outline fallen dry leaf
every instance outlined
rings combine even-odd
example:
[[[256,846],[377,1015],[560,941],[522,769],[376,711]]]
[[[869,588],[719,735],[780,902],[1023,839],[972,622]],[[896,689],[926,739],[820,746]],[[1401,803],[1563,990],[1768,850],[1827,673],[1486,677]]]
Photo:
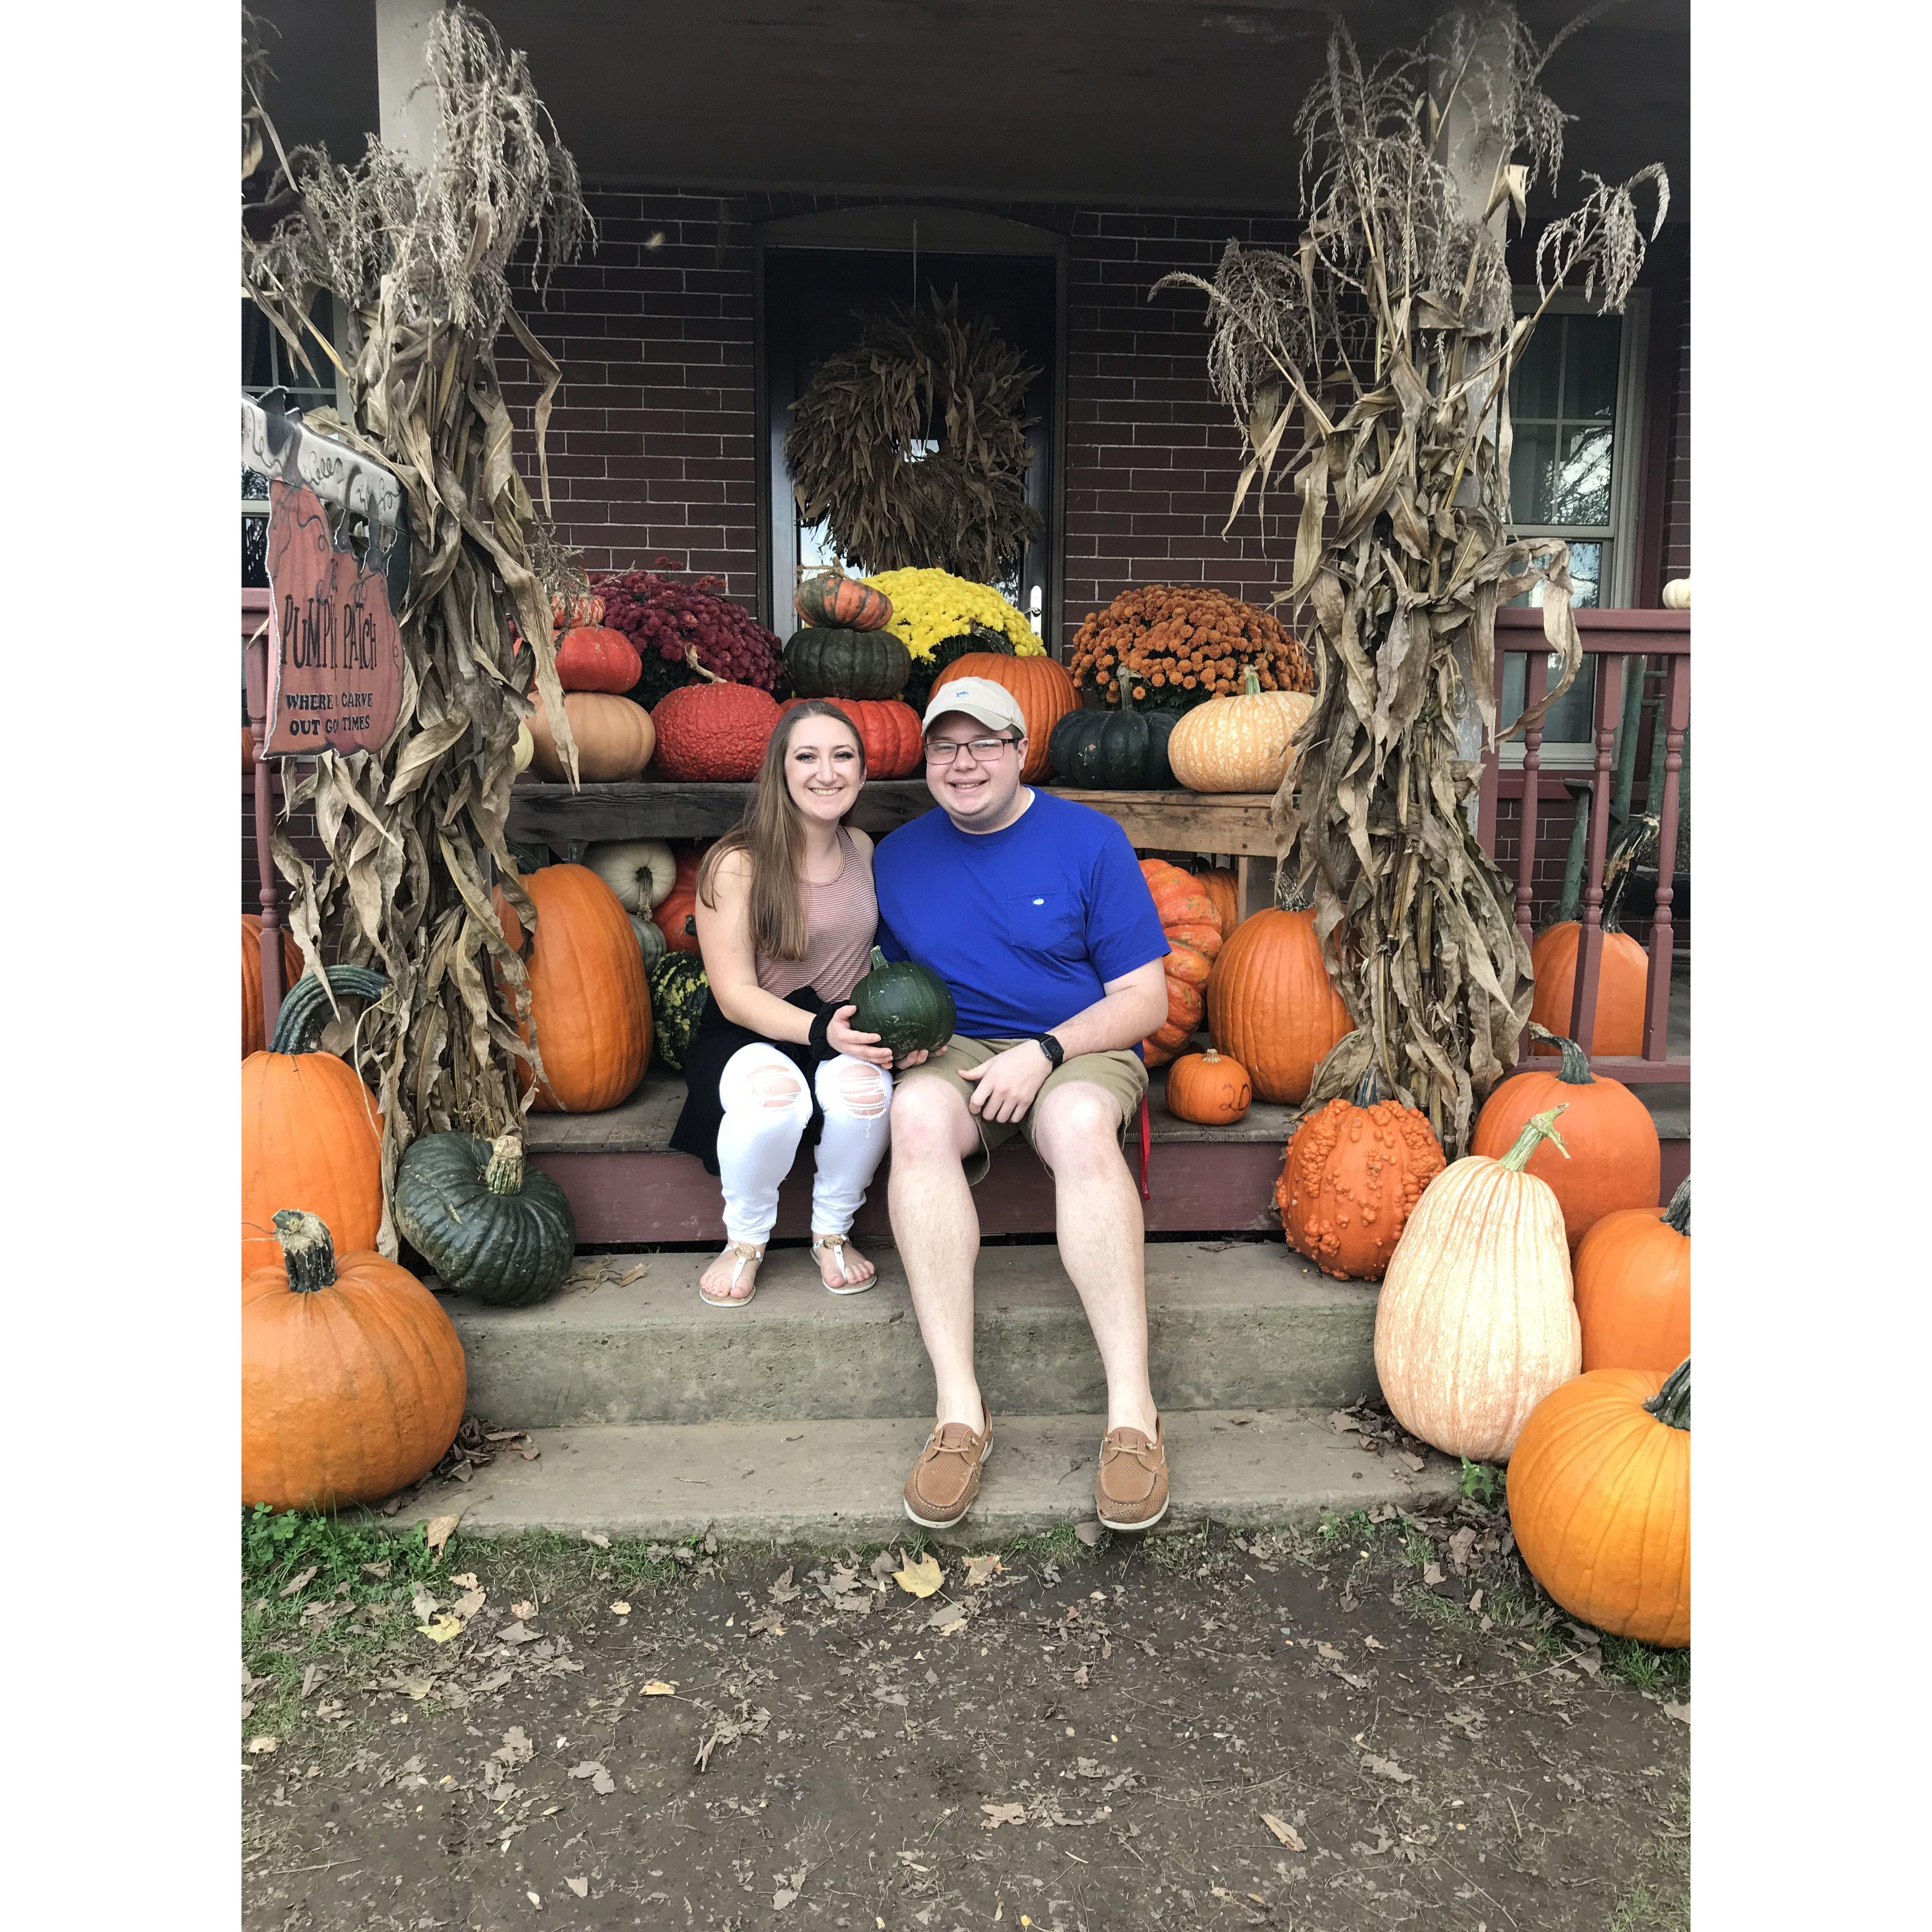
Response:
[[[386,1559],[379,1562],[362,1564],[361,1567],[363,1574],[375,1580],[385,1580],[389,1576],[392,1565],[389,1560]]]
[[[1690,1722],[1690,1706],[1688,1700],[1682,1703],[1670,1703],[1660,1706],[1664,1714],[1688,1726]]]
[[[927,1620],[926,1628],[944,1631],[963,1623],[968,1614],[966,1605],[963,1603],[955,1602],[936,1610]]]
[[[641,1694],[646,1696],[674,1696],[676,1693],[676,1683],[653,1679],[644,1684]]]
[[[1365,1634],[1364,1637],[1365,1646],[1370,1649],[1380,1650],[1384,1648],[1380,1641],[1372,1635]]]
[[[1096,1520],[1082,1522],[1076,1526],[1075,1533],[1080,1541],[1088,1547],[1097,1547],[1106,1533],[1102,1526]]]
[[[452,1576],[448,1581],[454,1586],[464,1590],[478,1590],[481,1587],[478,1578],[474,1573],[466,1572],[456,1574]]]
[[[586,1761],[572,1768],[567,1774],[572,1780],[587,1779],[591,1781],[592,1790],[601,1795],[610,1795],[615,1791],[614,1782],[604,1765],[598,1761]]]
[[[627,1617],[632,1612],[632,1605],[626,1600],[619,1600],[611,1603],[609,1607],[613,1614],[620,1617]]]
[[[317,1573],[316,1566],[311,1565],[298,1572],[277,1593],[279,1598],[286,1599],[297,1594],[311,1582]]]
[[[426,1528],[426,1541],[428,1550],[433,1556],[440,1556],[458,1526],[460,1519],[459,1514],[440,1515],[429,1520]]]
[[[1330,1426],[1336,1434],[1361,1433],[1362,1425],[1359,1419],[1344,1412],[1330,1412],[1328,1418]]]
[[[466,1624],[483,1607],[485,1600],[485,1593],[480,1587],[471,1586],[450,1606],[450,1613]]]
[[[1306,1844],[1294,1828],[1278,1816],[1270,1814],[1262,1814],[1261,1820],[1279,1842],[1289,1850],[1298,1852],[1306,1852]]]
[[[505,1732],[502,1743],[492,1755],[497,1760],[513,1768],[529,1762],[533,1754],[533,1747],[523,1727],[514,1725]]]
[[[971,1586],[982,1586],[988,1582],[993,1576],[1004,1572],[1004,1567],[1001,1556],[995,1553],[968,1556],[964,1561],[966,1582]]]
[[[944,1580],[944,1568],[928,1554],[923,1554],[915,1562],[909,1562],[892,1574],[894,1580],[903,1590],[918,1598],[927,1598],[938,1591]]]
[[[570,1877],[566,1879],[566,1883],[574,1894],[579,1899],[586,1898],[589,1888],[589,1881],[584,1877]]]
[[[1432,1588],[1443,1583],[1446,1580],[1445,1574],[1440,1564],[1431,1561],[1425,1565],[1423,1580],[1426,1586]]]
[[[583,1533],[584,1540],[600,1550],[608,1550],[610,1546],[610,1538],[606,1534],[598,1532],[586,1531]]]
[[[1326,1660],[1337,1662],[1342,1660],[1343,1653],[1336,1647],[1325,1642],[1318,1642],[1316,1646],[1318,1654]]]
[[[1367,1768],[1374,1774],[1393,1783],[1406,1784],[1414,1781],[1413,1776],[1402,1770],[1395,1761],[1371,1754],[1365,1754],[1364,1762]]]
[[[510,1606],[512,1617],[520,1621],[534,1617],[538,1612],[538,1606],[533,1600],[514,1604]]]
[[[1024,1821],[1025,1810],[1024,1804],[1016,1803],[982,1803],[980,1808],[986,1815],[981,1828],[992,1831],[1004,1824],[1020,1824]]]
[[[1397,1459],[1412,1472],[1420,1472],[1426,1466],[1424,1458],[1407,1451],[1400,1451]]]
[[[418,1632],[434,1642],[441,1644],[448,1642],[462,1633],[465,1627],[461,1619],[446,1612],[436,1617],[431,1622],[416,1626]]]
[[[250,1738],[246,1747],[247,1751],[252,1754],[264,1754],[273,1753],[278,1747],[278,1739],[274,1736],[264,1735]]]

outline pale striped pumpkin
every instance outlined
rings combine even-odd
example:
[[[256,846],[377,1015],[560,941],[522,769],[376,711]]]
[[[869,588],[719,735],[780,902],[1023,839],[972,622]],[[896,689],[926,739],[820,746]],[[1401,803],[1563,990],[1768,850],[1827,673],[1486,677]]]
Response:
[[[1294,762],[1290,742],[1314,709],[1315,698],[1305,692],[1263,690],[1253,670],[1244,671],[1244,692],[1210,700],[1184,713],[1174,725],[1168,742],[1168,762],[1177,780],[1190,790],[1207,794],[1275,792]]]
[[[1552,1189],[1522,1168],[1540,1138],[1564,1146],[1553,1126],[1562,1107],[1534,1116],[1502,1159],[1472,1155],[1452,1163],[1422,1193],[1390,1260],[1378,1303],[1373,1347],[1377,1374],[1390,1409],[1406,1430],[1447,1454],[1490,1463],[1506,1461],[1529,1414],[1545,1396],[1580,1372],[1581,1342],[1563,1215]]]

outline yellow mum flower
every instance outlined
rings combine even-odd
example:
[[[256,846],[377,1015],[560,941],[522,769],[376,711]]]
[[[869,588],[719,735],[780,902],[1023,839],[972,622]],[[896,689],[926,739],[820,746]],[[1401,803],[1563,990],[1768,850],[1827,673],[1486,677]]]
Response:
[[[967,632],[973,622],[1008,637],[1018,656],[1044,655],[1045,648],[1025,615],[990,586],[932,568],[909,568],[880,572],[863,580],[890,599],[893,615],[887,628],[902,640],[914,659],[929,659],[938,644]]]

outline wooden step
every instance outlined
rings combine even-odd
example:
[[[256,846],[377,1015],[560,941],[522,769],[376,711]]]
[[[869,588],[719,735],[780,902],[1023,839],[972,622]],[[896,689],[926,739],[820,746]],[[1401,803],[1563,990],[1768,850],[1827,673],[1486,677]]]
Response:
[[[530,1309],[493,1309],[454,1297],[445,1301],[465,1346],[471,1410],[500,1426],[519,1428],[916,1414],[930,1408],[934,1388],[898,1254],[874,1245],[878,1284],[863,1294],[836,1297],[825,1292],[807,1249],[772,1250],[751,1304],[738,1310],[706,1307],[696,1292],[710,1251],[585,1258],[572,1281],[551,1300]],[[1156,1398],[1165,1406],[1192,1408],[1340,1408],[1374,1394],[1374,1287],[1324,1277],[1277,1238],[1273,1241],[1154,1241],[1145,1250],[1150,1357]],[[996,1412],[1083,1413],[1104,1408],[1106,1384],[1085,1314],[1052,1246],[998,1246],[982,1250],[976,1272],[976,1357],[983,1389]]]

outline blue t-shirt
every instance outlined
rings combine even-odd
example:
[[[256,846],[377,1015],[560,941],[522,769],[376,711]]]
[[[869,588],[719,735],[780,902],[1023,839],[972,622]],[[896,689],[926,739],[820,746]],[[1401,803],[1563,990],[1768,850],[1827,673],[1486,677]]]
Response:
[[[988,834],[963,832],[937,807],[880,841],[873,863],[880,916],[877,943],[889,960],[916,959],[945,980],[956,1000],[958,1031],[968,1038],[1004,1038],[1036,1035],[1100,1001],[1106,985],[1169,951],[1149,889],[1122,828],[1100,812],[1034,789],[1029,808],[1009,826]]]

